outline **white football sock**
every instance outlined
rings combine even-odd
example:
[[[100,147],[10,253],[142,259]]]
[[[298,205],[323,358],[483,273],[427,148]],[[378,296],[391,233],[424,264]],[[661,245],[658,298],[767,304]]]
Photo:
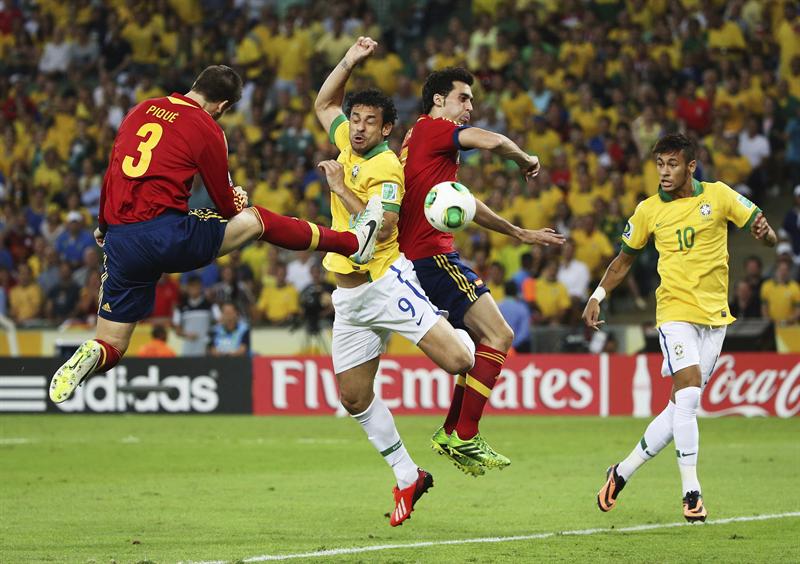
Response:
[[[700,403],[701,391],[700,387],[688,387],[675,392],[675,410],[673,431],[678,464],[680,470],[683,490],[684,494],[690,491],[701,491],[696,471],[699,447],[699,433],[697,421],[697,410]]]
[[[368,435],[369,440],[391,467],[396,477],[399,489],[403,489],[415,483],[418,477],[417,467],[404,446],[397,430],[391,413],[383,401],[376,396],[368,408],[362,413],[353,415]]]
[[[662,449],[673,440],[673,418],[676,405],[670,401],[658,416],[652,420],[646,429],[643,437],[626,459],[619,463],[617,473],[626,481],[633,475],[638,468],[658,454]]]

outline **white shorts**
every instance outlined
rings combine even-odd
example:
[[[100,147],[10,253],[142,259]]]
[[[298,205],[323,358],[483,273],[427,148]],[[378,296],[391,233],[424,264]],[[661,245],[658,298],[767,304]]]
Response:
[[[416,345],[437,321],[442,313],[428,299],[418,280],[412,263],[401,255],[380,279],[352,288],[337,288],[331,296],[335,312],[332,342],[332,354],[334,370],[337,374],[373,359],[383,352],[390,333],[395,331]]]
[[[709,379],[720,353],[725,336],[727,326],[709,326],[683,322],[666,322],[659,327],[659,341],[664,357],[662,368],[662,376],[672,376],[676,372],[692,365],[699,365],[702,379],[703,387]]]

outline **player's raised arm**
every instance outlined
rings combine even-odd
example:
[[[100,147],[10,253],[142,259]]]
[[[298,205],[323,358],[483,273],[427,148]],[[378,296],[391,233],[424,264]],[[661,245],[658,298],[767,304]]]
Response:
[[[582,317],[587,326],[598,331],[600,325],[606,323],[598,319],[600,311],[600,302],[624,280],[630,269],[635,259],[635,256],[627,253],[623,250],[618,255],[609,265],[597,288],[590,297],[585,307]]]
[[[349,49],[340,62],[331,72],[321,87],[314,104],[315,112],[325,131],[329,130],[333,121],[343,113],[342,108],[345,86],[354,67],[367,58],[373,53],[377,45],[373,39],[361,36]]]
[[[540,167],[538,156],[527,154],[514,142],[504,135],[475,127],[470,127],[462,130],[458,133],[458,141],[463,149],[475,148],[488,150],[507,160],[513,160],[520,168],[527,179],[532,178],[538,174]]]

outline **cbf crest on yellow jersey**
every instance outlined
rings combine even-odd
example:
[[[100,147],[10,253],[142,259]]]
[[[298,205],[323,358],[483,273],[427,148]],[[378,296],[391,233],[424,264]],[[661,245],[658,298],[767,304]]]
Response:
[[[737,227],[749,229],[761,209],[722,182],[700,182],[693,179],[693,193],[691,197],[674,199],[659,187],[658,193],[641,202],[628,222],[622,235],[622,248],[624,252],[635,255],[645,247],[651,235],[655,235],[655,246],[659,253],[658,267],[661,283],[656,292],[657,306],[657,325],[672,321],[680,321],[712,326],[728,325],[735,320],[728,309],[728,276],[727,222],[731,220]]]
[[[343,114],[331,123],[330,132],[330,139],[340,151],[337,161],[343,165],[345,185],[363,202],[367,202],[374,195],[380,196],[384,210],[399,213],[404,191],[404,175],[402,166],[396,154],[388,147],[388,143],[384,141],[362,156],[353,152],[349,139],[350,123]],[[382,276],[400,255],[397,239],[398,231],[396,226],[388,240],[377,243],[374,258],[364,265],[357,264],[342,255],[327,253],[323,261],[324,268],[336,273],[367,272],[373,281]],[[348,211],[338,196],[331,194],[332,229],[337,230],[346,230],[352,226],[354,218]]]

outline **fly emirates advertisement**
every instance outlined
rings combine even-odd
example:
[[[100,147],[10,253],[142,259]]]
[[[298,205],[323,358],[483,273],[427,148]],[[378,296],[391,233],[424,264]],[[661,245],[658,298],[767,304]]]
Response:
[[[671,394],[671,378],[661,376],[662,356],[655,354],[632,355],[516,355],[508,358],[490,397],[486,412],[543,415],[628,415],[648,417],[661,411]],[[703,392],[700,415],[711,417],[729,415],[791,417],[800,412],[800,356],[757,353],[732,353],[721,355]],[[336,381],[329,357],[258,357],[253,360],[253,413],[258,414],[330,414],[340,410]],[[430,414],[446,412],[456,378],[437,368],[425,357],[383,357],[375,382],[375,391],[395,414]]]

